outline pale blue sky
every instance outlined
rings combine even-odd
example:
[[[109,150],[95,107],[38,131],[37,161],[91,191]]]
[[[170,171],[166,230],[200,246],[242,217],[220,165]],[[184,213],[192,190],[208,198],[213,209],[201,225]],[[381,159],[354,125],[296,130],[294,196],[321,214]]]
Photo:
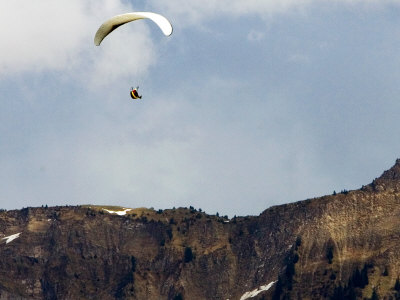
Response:
[[[400,155],[400,129],[398,114],[400,107],[400,1],[305,1],[240,1],[174,0],[164,1],[60,0],[55,3],[50,0],[14,0],[0,3],[0,89],[1,93],[0,128],[0,207],[8,209],[46,205],[104,204],[161,209],[182,206],[200,208],[211,214],[218,212],[223,215],[257,215],[270,206],[320,196],[345,189],[356,189],[370,182],[391,166]],[[104,20],[113,15],[132,11],[151,11],[163,14],[172,22],[175,32],[166,38],[151,21],[133,22],[117,29],[97,48],[93,43],[94,34]],[[134,102],[129,97],[130,86],[139,85],[144,99]]]

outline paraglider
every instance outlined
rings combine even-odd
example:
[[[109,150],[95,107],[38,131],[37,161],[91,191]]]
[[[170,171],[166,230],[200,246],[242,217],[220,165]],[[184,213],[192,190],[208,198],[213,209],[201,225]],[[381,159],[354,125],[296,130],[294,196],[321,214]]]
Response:
[[[137,88],[135,90],[132,86],[130,93],[131,98],[134,99],[142,99],[142,96],[138,94],[138,91],[139,87],[135,87]]]
[[[173,29],[171,23],[162,15],[150,12],[132,12],[115,16],[105,21],[98,29],[95,35],[94,40],[94,45],[99,46],[106,36],[119,27],[127,23],[138,20],[145,19],[149,19],[156,23],[161,30],[165,36],[171,36]],[[130,93],[131,99],[140,99],[143,97],[138,94],[138,86],[135,90],[132,86]]]
[[[115,16],[109,19],[102,24],[97,31],[95,35],[94,42],[95,46],[99,46],[105,37],[120,26],[130,22],[142,19],[149,19],[156,23],[161,30],[165,36],[171,36],[173,29],[171,23],[162,15],[150,12],[130,12],[132,13],[127,13]]]

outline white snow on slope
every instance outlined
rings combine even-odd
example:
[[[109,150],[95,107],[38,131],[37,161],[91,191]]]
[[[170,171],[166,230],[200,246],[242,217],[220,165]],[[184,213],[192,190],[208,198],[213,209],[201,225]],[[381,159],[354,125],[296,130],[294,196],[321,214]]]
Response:
[[[2,238],[1,240],[6,240],[6,244],[10,243],[12,241],[17,238],[18,238],[21,233],[17,233],[17,234],[10,235],[10,236]]]
[[[262,286],[249,292],[244,293],[241,297],[240,300],[243,300],[255,297],[256,296],[260,293],[264,291],[265,291],[269,290],[276,281],[273,281],[266,285],[264,285]]]
[[[129,208],[126,208],[122,211],[114,211],[108,210],[103,208],[103,210],[107,211],[109,213],[114,213],[120,215],[120,216],[125,215],[126,215],[127,212],[133,210]]]

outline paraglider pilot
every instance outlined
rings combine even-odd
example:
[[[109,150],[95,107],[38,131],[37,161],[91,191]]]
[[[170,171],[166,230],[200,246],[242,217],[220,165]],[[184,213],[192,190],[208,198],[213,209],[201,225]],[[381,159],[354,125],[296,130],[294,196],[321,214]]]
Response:
[[[134,99],[141,99],[142,97],[142,96],[138,94],[138,90],[139,86],[138,88],[137,86],[135,90],[132,86],[130,93],[131,98]]]

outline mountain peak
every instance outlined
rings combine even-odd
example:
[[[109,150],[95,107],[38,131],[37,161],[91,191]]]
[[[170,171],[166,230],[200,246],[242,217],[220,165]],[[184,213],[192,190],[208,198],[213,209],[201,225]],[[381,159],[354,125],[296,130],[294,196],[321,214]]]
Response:
[[[374,180],[369,186],[370,186],[376,191],[382,191],[388,189],[396,189],[400,188],[400,159],[397,159],[394,165],[389,169],[383,172],[383,174],[379,177]]]
[[[384,171],[383,174],[378,178],[381,180],[400,180],[400,159],[397,159],[395,165],[388,170]]]

